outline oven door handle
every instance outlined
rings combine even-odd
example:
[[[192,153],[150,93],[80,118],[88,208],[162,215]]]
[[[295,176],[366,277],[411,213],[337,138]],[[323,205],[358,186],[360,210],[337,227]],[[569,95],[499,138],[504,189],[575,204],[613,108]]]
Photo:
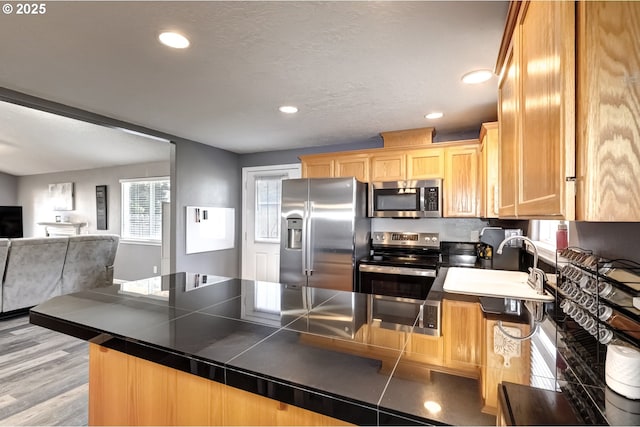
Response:
[[[385,274],[394,274],[408,276],[432,277],[436,277],[436,269],[424,269],[404,267],[382,266],[377,265],[361,264],[359,267],[359,271],[364,272],[376,273]]]

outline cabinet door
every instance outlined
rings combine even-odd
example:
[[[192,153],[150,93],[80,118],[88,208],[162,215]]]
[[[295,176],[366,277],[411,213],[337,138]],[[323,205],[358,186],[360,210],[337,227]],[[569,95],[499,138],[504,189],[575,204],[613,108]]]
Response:
[[[640,27],[640,2],[603,2],[578,2],[578,46],[578,124],[577,143],[578,155],[577,172],[578,220],[591,221],[640,221],[640,37],[637,32]]]
[[[499,165],[498,158],[498,122],[488,123],[483,124],[483,128],[484,132],[482,140],[481,161],[481,191],[480,216],[486,218],[497,218],[499,209],[498,204],[499,193],[498,184],[498,169]]]
[[[335,165],[335,177],[353,177],[362,182],[369,182],[369,156],[365,154],[360,154],[356,155],[337,155],[334,161]]]
[[[446,166],[445,169],[445,178],[443,183],[444,203],[444,217],[477,217],[479,212],[479,148],[477,144],[471,147],[462,147],[446,148],[445,153]]]
[[[443,321],[444,355],[445,365],[452,368],[468,370],[477,374],[481,364],[482,348],[482,331],[483,321],[482,314],[479,303],[443,299]]]
[[[483,411],[496,414],[498,405],[497,389],[498,384],[504,381],[526,385],[530,384],[531,368],[530,354],[531,350],[531,340],[519,341],[505,339],[504,335],[497,329],[497,322],[493,320],[486,320],[485,325],[485,341],[483,345],[485,353],[483,359],[485,360],[482,381],[484,404]],[[516,336],[527,336],[530,331],[530,325],[504,322],[503,326],[509,334]]]
[[[409,341],[406,347],[405,358],[412,361],[433,365],[440,366],[443,364],[444,356],[444,349],[443,338],[415,333],[411,333],[409,336]]]
[[[508,218],[516,216],[516,193],[518,184],[517,157],[517,142],[519,138],[518,118],[519,110],[519,100],[518,89],[519,73],[517,49],[518,45],[518,32],[515,30],[510,51],[509,49],[499,85],[498,99],[499,127],[499,149],[498,154],[499,172],[498,176],[499,186],[499,204],[498,213],[500,217]]]
[[[302,160],[302,178],[323,178],[334,177],[334,160],[330,158],[322,157],[320,158],[306,158]]]
[[[518,149],[518,168],[521,181],[517,193],[517,215],[526,217],[545,216],[573,219],[575,211],[575,194],[574,183],[566,179],[575,176],[575,2],[541,2],[531,1],[523,7],[519,20],[520,44],[522,103],[519,118],[521,126],[521,137]]]
[[[430,149],[414,150],[409,151],[406,156],[407,160],[407,179],[427,179],[444,178],[444,171],[445,167],[444,156],[444,150],[441,148],[428,148]]]
[[[370,159],[370,168],[371,174],[370,178],[372,182],[381,181],[387,181],[402,180],[406,179],[406,155],[401,152],[395,152],[393,153],[372,155]]]

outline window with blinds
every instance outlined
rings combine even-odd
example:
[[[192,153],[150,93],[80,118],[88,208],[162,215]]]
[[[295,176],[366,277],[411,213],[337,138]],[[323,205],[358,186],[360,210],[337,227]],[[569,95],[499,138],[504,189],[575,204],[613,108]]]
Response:
[[[126,240],[156,242],[161,242],[162,218],[162,202],[170,202],[170,181],[168,177],[159,177],[157,178],[150,178],[127,180],[121,180],[122,208],[121,231],[121,239]]]

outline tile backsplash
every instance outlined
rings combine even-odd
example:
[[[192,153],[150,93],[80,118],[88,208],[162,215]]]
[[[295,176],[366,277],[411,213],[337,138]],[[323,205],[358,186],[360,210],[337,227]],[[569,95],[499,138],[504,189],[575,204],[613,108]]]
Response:
[[[404,219],[382,218],[373,218],[371,224],[371,231],[387,231],[410,232],[439,232],[441,241],[464,242],[475,242],[479,241],[479,233],[482,228],[488,226],[490,222],[476,218],[448,218]]]

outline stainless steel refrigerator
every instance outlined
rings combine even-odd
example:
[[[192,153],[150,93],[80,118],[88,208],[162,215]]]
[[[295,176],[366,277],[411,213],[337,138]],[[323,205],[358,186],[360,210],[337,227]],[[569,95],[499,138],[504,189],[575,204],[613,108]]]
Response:
[[[370,222],[366,214],[366,185],[352,178],[310,178],[302,179],[282,180],[282,208],[280,264],[280,282],[289,285],[301,285],[348,291],[354,291],[356,282],[356,262],[368,254],[369,246]]]

